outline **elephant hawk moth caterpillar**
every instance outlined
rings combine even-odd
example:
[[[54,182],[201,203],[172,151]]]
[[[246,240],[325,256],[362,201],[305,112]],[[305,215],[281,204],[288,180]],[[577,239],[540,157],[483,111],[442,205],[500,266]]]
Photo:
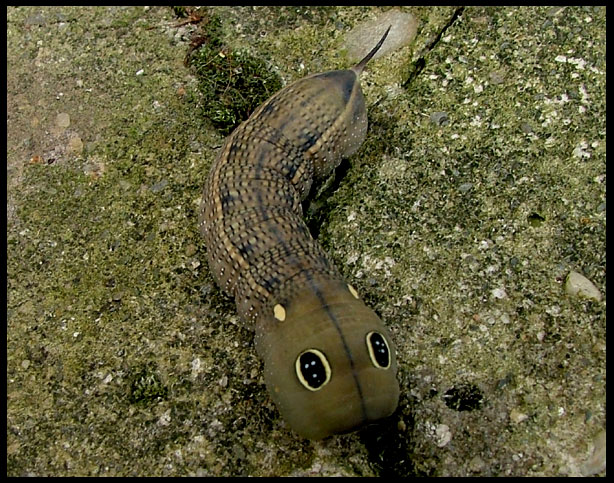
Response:
[[[313,179],[326,176],[345,158],[355,153],[365,139],[367,131],[367,113],[359,79],[364,67],[385,41],[390,26],[379,42],[364,59],[351,69],[330,71],[305,77],[282,89],[265,102],[227,138],[212,167],[203,192],[199,224],[207,249],[208,264],[216,281],[224,291],[233,296],[241,319],[255,330],[255,346],[264,361],[265,380],[272,399],[291,428],[303,437],[315,439],[352,430],[362,425],[390,415],[397,407],[399,395],[395,350],[388,331],[378,316],[361,301],[355,289],[346,282],[321,247],[311,236],[302,218],[301,201],[307,196]]]

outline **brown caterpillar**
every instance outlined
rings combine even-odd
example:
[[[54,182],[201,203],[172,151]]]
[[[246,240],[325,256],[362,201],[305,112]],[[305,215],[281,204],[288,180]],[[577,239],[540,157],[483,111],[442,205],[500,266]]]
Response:
[[[209,266],[218,284],[234,297],[241,319],[254,328],[256,349],[264,361],[267,387],[282,416],[297,433],[311,439],[319,439],[334,433],[347,432],[361,425],[390,415],[397,408],[399,394],[395,350],[387,330],[377,315],[362,302],[353,288],[347,284],[320,246],[311,236],[302,218],[301,200],[308,194],[313,178],[323,177],[359,148],[367,134],[367,115],[359,78],[364,67],[382,45],[389,29],[370,53],[352,69],[324,72],[301,79],[278,92],[263,104],[227,138],[211,170],[203,192],[199,226],[206,243]]]

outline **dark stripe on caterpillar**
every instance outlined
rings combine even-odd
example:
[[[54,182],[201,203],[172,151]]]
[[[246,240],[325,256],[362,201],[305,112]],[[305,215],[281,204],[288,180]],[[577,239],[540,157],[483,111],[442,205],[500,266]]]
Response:
[[[352,374],[360,402],[361,410],[363,416],[361,421],[356,424],[361,424],[368,419],[367,416],[367,412],[363,395],[363,391],[361,387],[360,381],[357,376],[354,359],[345,337],[341,328],[341,326],[334,313],[332,312],[324,294],[318,289],[312,278],[308,279],[308,280],[320,302],[322,307],[334,325],[339,335],[343,342],[343,346],[347,357],[350,362]]]

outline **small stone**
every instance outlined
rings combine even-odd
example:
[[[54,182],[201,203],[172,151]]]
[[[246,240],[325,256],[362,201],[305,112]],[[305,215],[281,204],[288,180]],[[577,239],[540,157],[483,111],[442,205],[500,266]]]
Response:
[[[410,13],[401,11],[397,9],[391,9],[381,15],[376,19],[359,24],[350,31],[346,37],[345,44],[350,61],[358,61],[364,57],[378,42],[388,27],[391,26],[388,36],[378,52],[374,55],[373,59],[377,59],[406,45],[412,42],[416,35],[418,23],[417,19]]]
[[[452,434],[448,425],[440,424],[435,429],[436,443],[438,447],[443,447],[447,445],[452,438]]]
[[[485,469],[486,465],[483,459],[478,455],[475,455],[469,462],[468,466],[470,471],[474,473],[479,473],[483,471]]]
[[[193,256],[196,253],[197,249],[195,245],[193,244],[188,244],[186,247],[185,251],[185,255],[189,257]]]
[[[102,176],[105,171],[105,165],[103,161],[99,159],[92,158],[83,166],[84,174],[93,179],[96,179]]]
[[[39,12],[38,12],[26,18],[25,23],[27,25],[46,25],[46,20],[43,15]]]
[[[31,363],[30,360],[26,359],[24,359],[21,363],[21,367],[25,370],[27,370],[29,367]]]
[[[589,280],[578,272],[570,271],[566,279],[565,286],[565,291],[572,296],[577,296],[582,298],[586,298],[597,301],[601,301],[602,296],[598,288]]]
[[[446,112],[435,112],[430,115],[430,121],[439,126],[445,126],[449,124],[449,120],[448,116]]]
[[[164,412],[160,418],[159,417],[158,424],[161,426],[167,426],[170,424],[171,420],[172,419],[170,414],[172,412],[169,408],[168,410]]]
[[[525,414],[521,412],[518,409],[514,408],[510,412],[509,416],[511,421],[516,424],[520,423],[528,419],[528,415]]]
[[[233,446],[233,454],[236,459],[245,459],[246,457],[246,453],[244,449],[240,445],[236,444],[234,445]]]
[[[69,140],[68,145],[68,151],[77,155],[81,154],[83,152],[83,148],[84,146],[82,141],[80,137],[78,136],[74,136]]]
[[[600,473],[605,471],[606,467],[606,430],[601,430],[595,437],[593,440],[593,450],[592,454],[581,468],[581,472],[583,476],[589,476]]]
[[[491,82],[492,83],[496,85],[503,83],[505,79],[505,77],[503,73],[498,71],[494,71],[489,74],[489,78]]]
[[[70,126],[70,118],[69,114],[65,113],[58,113],[56,117],[56,126],[60,128],[66,128]]]
[[[150,188],[152,192],[157,193],[161,191],[168,185],[168,181],[166,179],[162,179],[161,181],[151,186],[151,188]]]
[[[464,183],[459,186],[459,190],[461,193],[465,193],[469,191],[473,186],[473,183],[467,182],[468,183]]]
[[[228,378],[225,374],[224,377],[223,375],[219,381],[219,385],[222,387],[227,387],[228,383]]]

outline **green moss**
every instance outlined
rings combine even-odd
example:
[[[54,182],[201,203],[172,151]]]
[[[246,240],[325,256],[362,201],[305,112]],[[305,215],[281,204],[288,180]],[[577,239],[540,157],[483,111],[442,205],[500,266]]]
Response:
[[[166,399],[168,391],[158,376],[153,366],[148,366],[137,372],[131,380],[128,396],[129,401],[134,404],[146,404]]]
[[[188,16],[188,12],[186,7],[184,6],[172,6],[173,13],[179,18],[183,18]]]
[[[336,20],[338,7],[334,6],[269,6],[264,8],[270,12],[265,18],[271,21],[273,28],[291,29],[306,24],[317,25],[321,27],[332,21]]]
[[[224,47],[221,41],[221,23],[218,17],[212,17],[207,23],[203,39],[205,43],[190,57],[190,63],[199,81],[199,89],[202,95],[200,103],[203,115],[223,134],[228,134],[241,122],[249,117],[254,109],[282,87],[281,79],[264,61],[244,51],[234,51]]]

